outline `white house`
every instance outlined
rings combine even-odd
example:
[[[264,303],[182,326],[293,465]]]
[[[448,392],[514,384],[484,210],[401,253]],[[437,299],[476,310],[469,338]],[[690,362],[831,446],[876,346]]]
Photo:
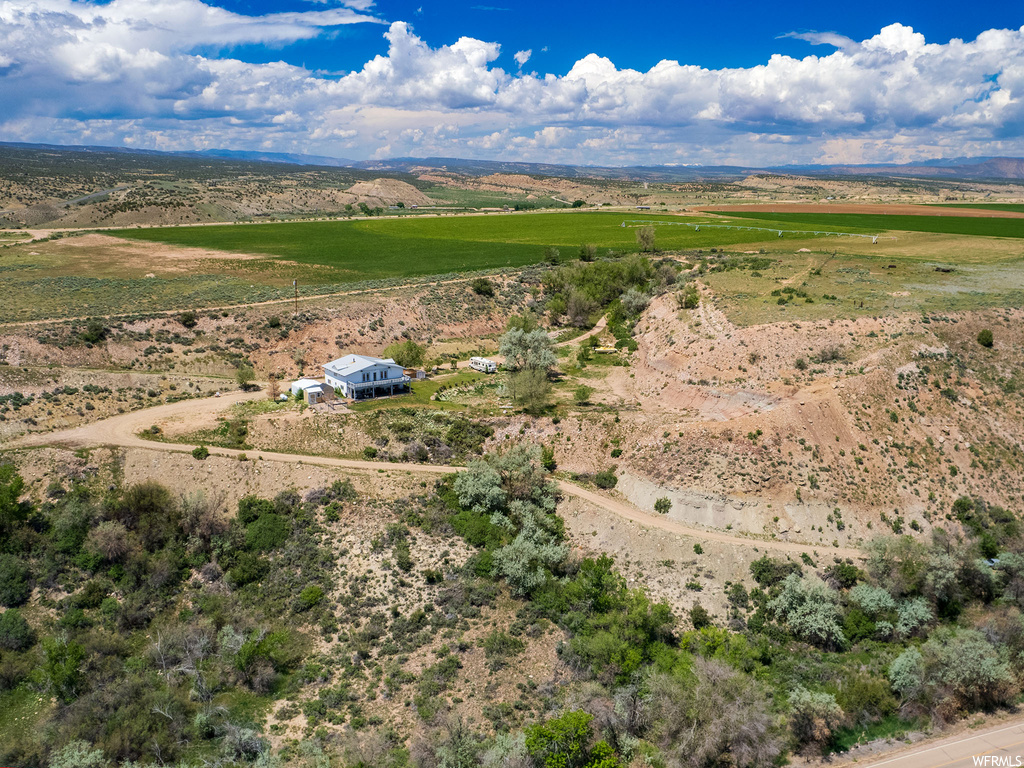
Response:
[[[365,399],[396,394],[408,391],[410,378],[405,375],[403,367],[395,363],[393,359],[384,359],[354,354],[350,354],[323,365],[326,383],[346,397],[354,399]]]

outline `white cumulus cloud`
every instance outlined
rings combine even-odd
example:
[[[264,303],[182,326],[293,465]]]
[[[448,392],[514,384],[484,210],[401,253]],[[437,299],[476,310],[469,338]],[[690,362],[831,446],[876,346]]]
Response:
[[[939,155],[1024,154],[1024,30],[988,30],[973,40],[930,42],[910,27],[896,23],[859,42],[833,32],[790,35],[834,50],[800,58],[776,55],[753,67],[711,69],[666,59],[646,71],[623,68],[595,52],[580,59],[566,73],[522,73],[532,51],[518,51],[512,56],[521,71],[510,73],[496,65],[501,44],[467,37],[433,48],[404,21],[391,22],[384,35],[388,50],[339,78],[282,62],[252,63],[230,56],[240,44],[281,45],[318,36],[347,23],[378,23],[369,0],[354,0],[307,12],[244,16],[195,0],[117,0],[104,4],[75,0],[0,0],[0,132],[9,139],[128,144],[161,148],[272,146],[281,150],[363,157],[413,153],[592,163],[744,163],[902,161]]]

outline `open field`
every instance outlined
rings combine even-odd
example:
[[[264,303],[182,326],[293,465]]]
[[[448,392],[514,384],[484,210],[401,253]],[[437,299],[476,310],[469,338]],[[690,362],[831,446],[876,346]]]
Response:
[[[910,290],[913,301],[896,301],[897,309],[917,306],[924,285],[938,281],[938,293],[954,296],[955,307],[993,306],[1019,301],[1017,271],[1007,266],[1020,260],[1017,237],[989,237],[932,231],[909,231],[894,240],[813,236],[815,227],[869,235],[896,228],[971,230],[1009,229],[1024,235],[1024,220],[947,218],[911,216],[859,216],[774,213],[772,218],[747,218],[747,213],[713,219],[716,224],[763,228],[766,232],[680,226],[680,222],[709,222],[707,217],[666,216],[632,211],[517,214],[138,229],[70,236],[7,247],[0,252],[0,271],[11,290],[0,314],[0,322],[212,308],[289,299],[296,279],[301,297],[383,287],[383,282],[454,273],[515,269],[545,261],[549,247],[558,248],[560,262],[575,260],[581,243],[596,244],[598,256],[637,251],[636,229],[650,222],[655,225],[657,249],[689,258],[701,250],[760,251],[780,267],[770,279],[786,279],[829,252],[848,259],[840,268],[863,269],[875,273],[855,291],[822,281],[814,290],[857,302],[845,310],[879,311],[892,304],[886,296]],[[716,282],[716,288],[756,298],[779,287],[742,280],[728,288]],[[978,266],[955,277],[932,274],[929,265]],[[784,238],[776,237],[772,228],[788,230]],[[822,317],[825,307],[816,307],[811,314]],[[792,230],[810,230],[806,237]],[[819,256],[801,256],[803,249]]]
[[[804,228],[859,229],[876,232],[895,231],[923,232],[967,235],[981,237],[1001,237],[1024,238],[1024,219],[1016,218],[973,216],[934,216],[842,213],[778,212],[731,211],[729,215],[742,218],[769,219],[774,222]]]
[[[721,260],[723,267],[708,273],[704,279],[715,295],[720,309],[737,325],[745,326],[774,322],[889,315],[911,311],[924,313],[973,310],[988,307],[1015,307],[1024,303],[1024,270],[1018,253],[1001,250],[966,252],[960,257],[952,256],[971,239],[927,234],[926,241],[909,253],[894,254],[895,246],[873,253],[862,252],[872,247],[838,240],[836,250],[770,251],[771,265],[760,269],[734,268],[740,261],[733,256]]]
[[[400,277],[522,266],[543,261],[546,247],[561,248],[563,258],[573,258],[582,242],[598,245],[600,256],[610,250],[621,252],[637,251],[636,233],[629,221],[642,218],[635,213],[593,213],[499,214],[484,216],[229,226],[214,226],[112,231],[113,236],[185,246],[281,257],[303,264],[316,264],[332,267],[343,281]],[[657,246],[665,251],[733,244],[750,240],[750,233],[723,231],[697,232],[687,227],[659,228]],[[645,220],[670,222],[682,220],[678,217],[642,215]]]
[[[871,204],[867,203],[842,203],[829,200],[824,202],[808,203],[776,202],[743,205],[738,204],[707,206],[697,206],[696,210],[724,214],[756,214],[768,217],[776,213],[845,214],[857,214],[897,216],[993,217],[997,215],[1008,218],[1021,218],[1024,207],[1011,204],[945,204],[923,203],[908,204],[904,203]]]
[[[975,210],[1011,212],[1024,214],[1024,204],[1010,203],[947,203],[940,206],[953,209],[961,209],[962,211]]]

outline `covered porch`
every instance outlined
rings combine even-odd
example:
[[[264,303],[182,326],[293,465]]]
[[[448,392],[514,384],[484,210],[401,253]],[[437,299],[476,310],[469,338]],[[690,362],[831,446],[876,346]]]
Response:
[[[352,391],[350,396],[355,400],[361,400],[403,394],[410,391],[409,384],[410,380],[409,376],[404,377],[367,382],[354,383],[350,385]]]

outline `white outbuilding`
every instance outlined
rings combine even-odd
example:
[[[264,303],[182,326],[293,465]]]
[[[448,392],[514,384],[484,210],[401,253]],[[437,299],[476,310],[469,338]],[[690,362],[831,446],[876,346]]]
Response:
[[[298,395],[301,392],[310,387],[320,385],[322,382],[308,378],[302,378],[292,383],[290,390],[293,397]]]

